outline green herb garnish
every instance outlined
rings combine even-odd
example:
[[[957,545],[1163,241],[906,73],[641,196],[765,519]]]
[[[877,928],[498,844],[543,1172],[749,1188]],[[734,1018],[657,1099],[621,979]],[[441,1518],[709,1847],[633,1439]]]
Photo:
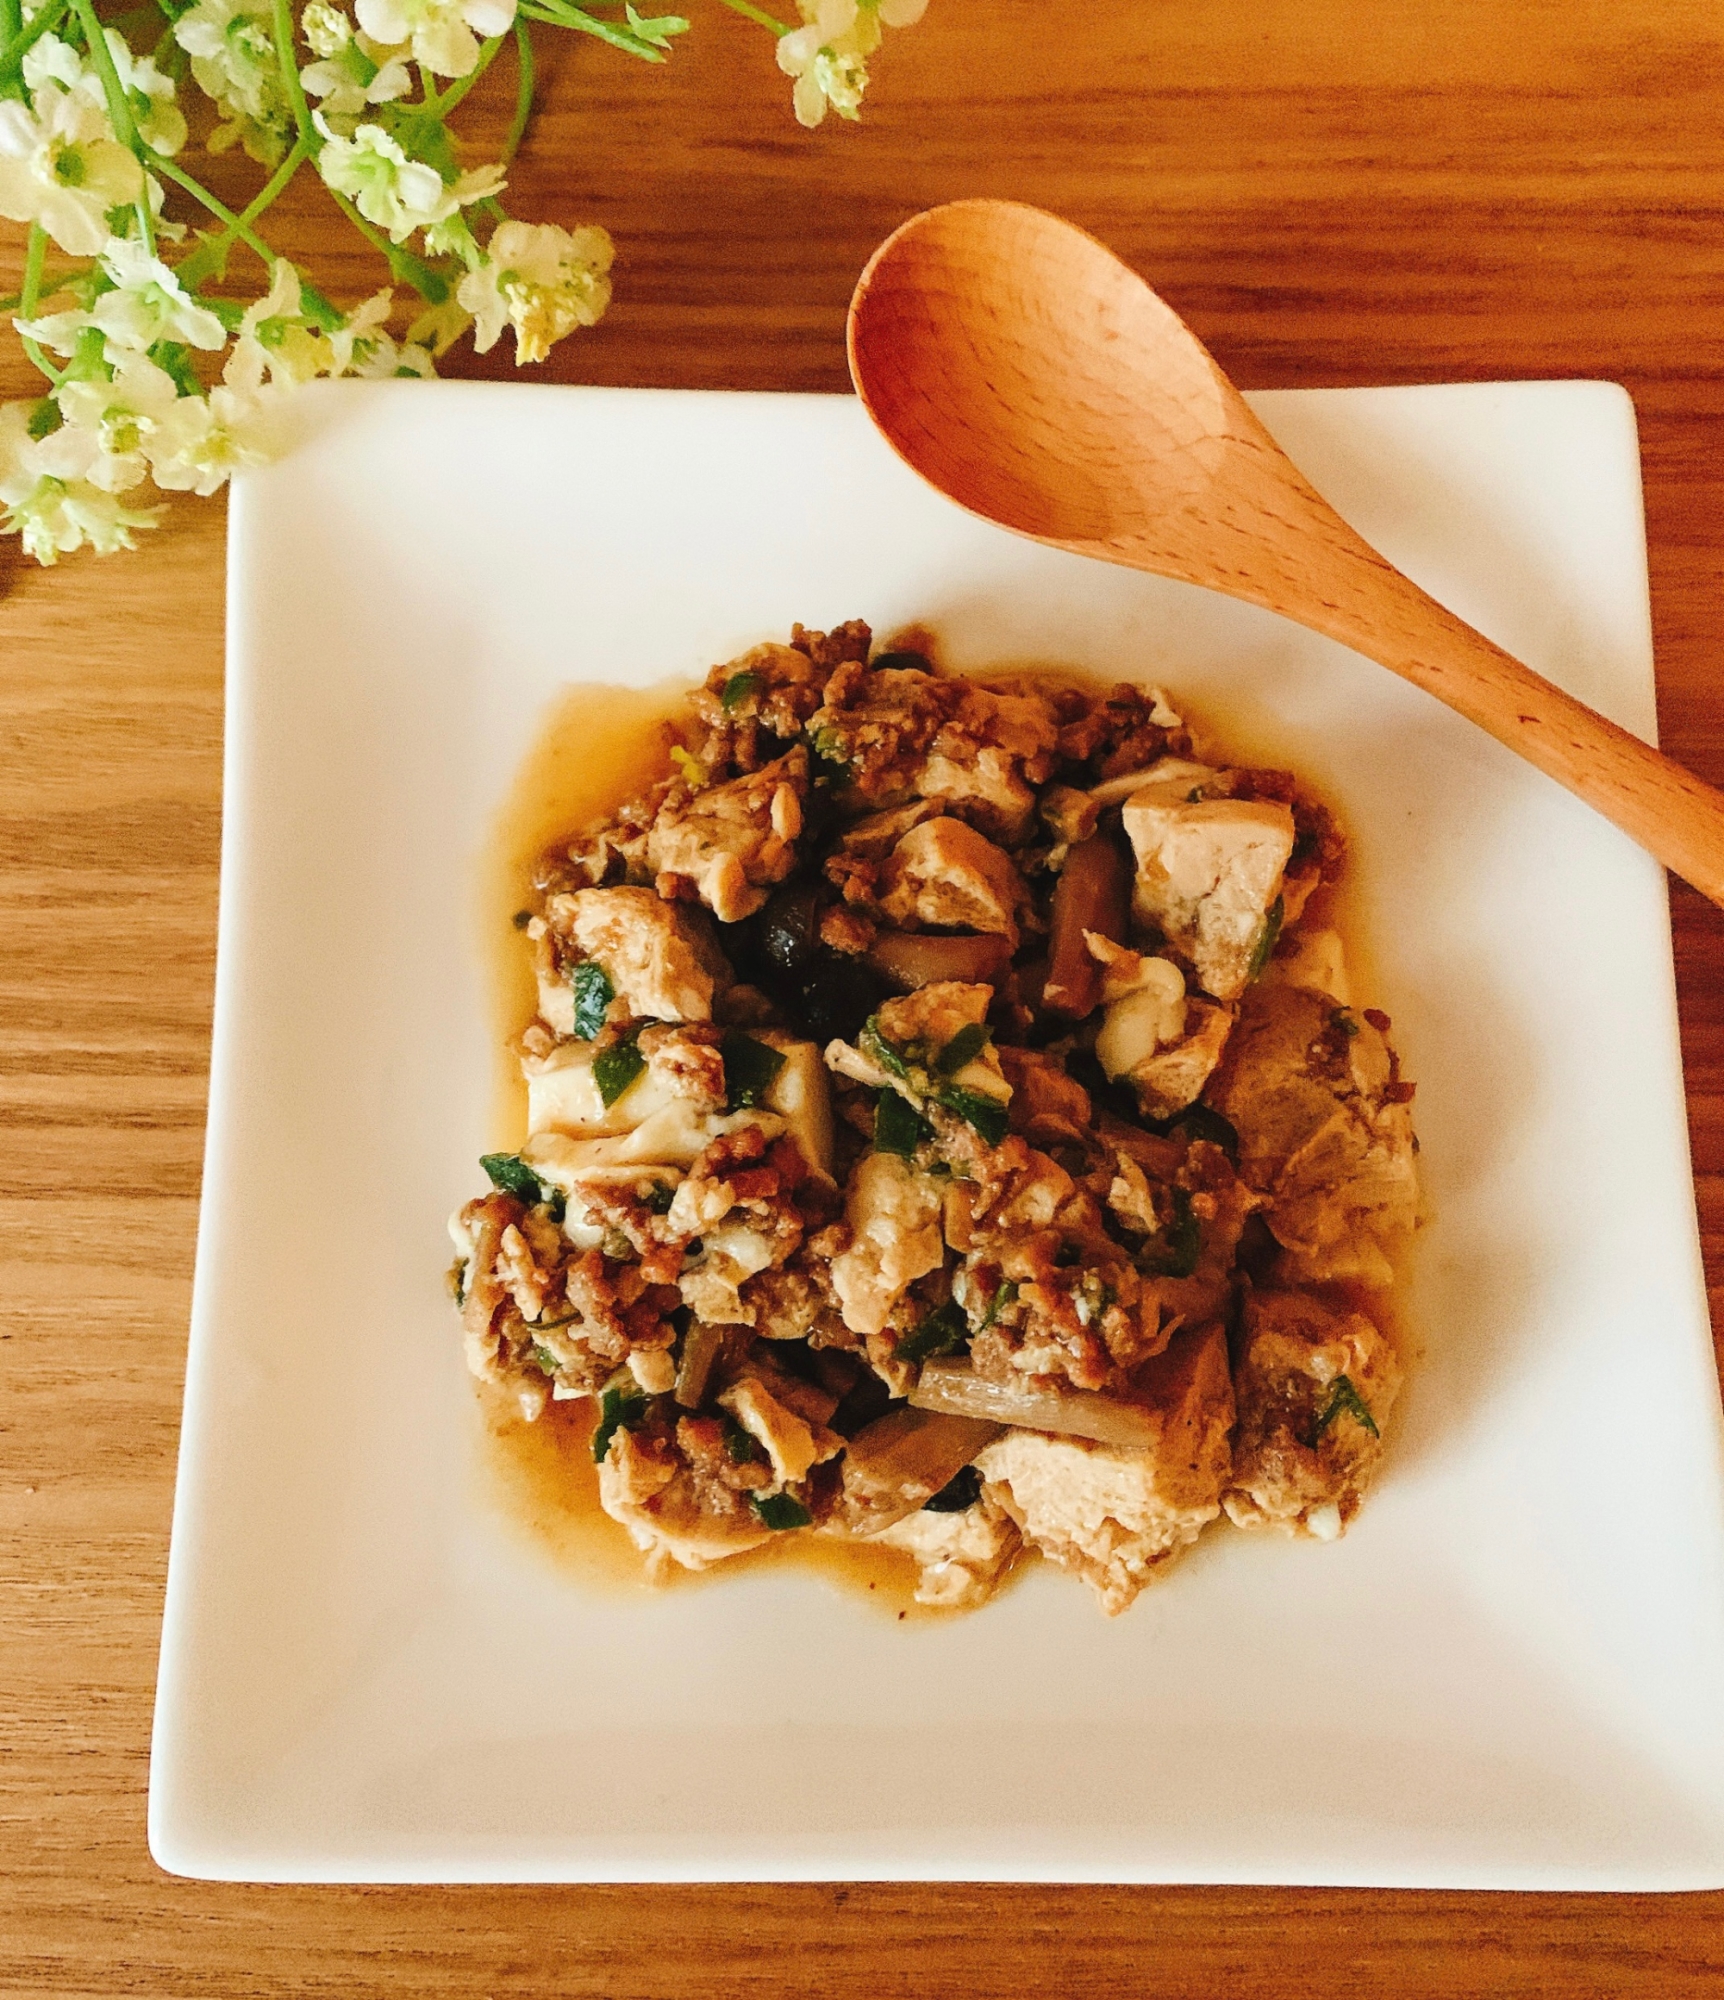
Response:
[[[479,1163],[497,1190],[533,1206],[544,1204],[549,1198],[545,1187],[535,1172],[516,1154],[499,1153],[481,1156]]]
[[[934,1093],[933,1101],[969,1124],[988,1145],[999,1145],[1006,1136],[1009,1124],[1009,1113],[1006,1104],[995,1098],[954,1086]]]
[[[768,1455],[756,1439],[735,1420],[727,1417],[723,1422],[724,1439],[727,1456],[732,1464],[739,1465],[764,1462]]]
[[[722,1038],[721,1053],[725,1076],[728,1108],[732,1111],[759,1106],[785,1064],[784,1053],[734,1029]]]
[[[726,713],[731,712],[744,701],[762,692],[766,686],[760,675],[745,671],[731,676],[726,681],[720,694],[721,706]]]
[[[612,1441],[618,1430],[633,1430],[644,1418],[647,1411],[647,1397],[636,1388],[620,1384],[605,1389],[601,1395],[599,1423],[593,1435],[592,1454],[595,1463],[603,1464]]]
[[[548,1377],[554,1375],[558,1366],[557,1358],[547,1349],[535,1342],[531,1349],[531,1358],[535,1365]]]
[[[1346,1009],[1337,1009],[1329,1016],[1329,1026],[1348,1039],[1356,1037],[1361,1031],[1360,1023],[1354,1019]]]
[[[783,1493],[763,1497],[750,1492],[749,1499],[751,1507],[764,1526],[775,1531],[791,1530],[809,1526],[813,1517],[806,1507],[791,1494]]]
[[[870,1016],[864,1024],[858,1039],[858,1045],[861,1052],[898,1080],[909,1081],[910,1073],[905,1054],[882,1033],[878,1025],[878,1016]]]
[[[609,1007],[615,997],[615,989],[603,966],[598,961],[588,959],[577,964],[570,974],[574,997],[574,1033],[580,1039],[592,1041],[600,1034],[606,1022]]]
[[[934,1065],[937,1074],[947,1077],[955,1076],[981,1053],[988,1040],[988,1030],[984,1025],[972,1023],[959,1030],[940,1053]]]
[[[807,733],[807,743],[816,766],[816,776],[835,786],[843,786],[850,777],[850,764],[843,754],[843,738],[837,730],[829,727],[823,727]]]
[[[1259,927],[1252,949],[1247,972],[1247,983],[1255,982],[1268,964],[1281,932],[1285,913],[1283,897],[1277,896]]]
[[[949,1299],[900,1340],[895,1353],[899,1360],[919,1363],[930,1358],[955,1352],[968,1341],[970,1332],[966,1315],[955,1299]]]
[[[932,1136],[931,1129],[905,1098],[889,1087],[880,1093],[875,1109],[874,1144],[877,1151],[911,1159],[923,1143]]]
[[[939,1513],[955,1513],[968,1510],[980,1496],[982,1480],[977,1467],[970,1465],[962,1468],[943,1488],[924,1503],[923,1511]]]
[[[1343,1374],[1335,1378],[1315,1417],[1310,1437],[1311,1445],[1315,1446],[1325,1430],[1342,1413],[1350,1415],[1374,1437],[1380,1437],[1379,1428],[1368,1407],[1347,1375]]]
[[[675,1189],[668,1183],[654,1180],[640,1197],[649,1212],[656,1215],[663,1215],[669,1212],[675,1197]]]
[[[1196,1268],[1202,1248],[1201,1227],[1192,1205],[1190,1194],[1182,1187],[1171,1189],[1172,1221],[1147,1245],[1141,1261],[1153,1274],[1175,1278],[1189,1277]]]
[[[1006,1280],[1001,1283],[990,1300],[977,1332],[984,1332],[993,1326],[1003,1308],[1016,1300],[1019,1290],[1017,1281]]]
[[[638,1028],[594,1056],[592,1069],[594,1080],[604,1106],[608,1109],[630,1088],[646,1067],[645,1060],[638,1051]]]

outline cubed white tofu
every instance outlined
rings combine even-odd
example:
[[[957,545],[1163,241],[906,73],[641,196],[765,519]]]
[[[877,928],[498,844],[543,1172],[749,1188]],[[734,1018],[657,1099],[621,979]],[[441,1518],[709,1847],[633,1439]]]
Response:
[[[1169,799],[1165,782],[1142,787],[1126,804],[1122,818],[1137,860],[1133,910],[1140,922],[1157,926],[1176,949],[1191,959],[1200,986],[1217,1000],[1235,1000],[1249,983],[1252,961],[1294,844],[1292,809],[1274,800]]]
[[[944,815],[919,824],[899,839],[886,866],[881,906],[895,923],[953,928],[1005,936],[1015,951],[1019,935],[1016,912],[1025,892],[1016,867],[1005,852],[964,821]]]
[[[1016,1521],[1028,1543],[1088,1581],[1109,1616],[1126,1608],[1157,1569],[1186,1546],[1218,1515],[1230,1467],[1229,1436],[1235,1414],[1225,1335],[1220,1325],[1176,1335],[1168,1350],[1140,1371],[1142,1406],[1155,1418],[1159,1433],[1149,1447],[1130,1449],[1015,1429],[984,1449],[976,1462],[992,1492]]]
[[[832,1261],[831,1276],[845,1324],[853,1333],[872,1334],[883,1331],[892,1307],[911,1282],[937,1267],[944,1257],[944,1242],[941,1230],[942,1190],[939,1183],[917,1172],[894,1154],[870,1153],[864,1157],[851,1179],[845,1215],[854,1236],[850,1246]]]
[[[1301,987],[1325,994],[1344,1007],[1351,1004],[1350,984],[1346,967],[1344,943],[1339,933],[1331,929],[1313,929],[1286,936],[1263,974],[1265,983]]]
[[[1021,1548],[1021,1537],[1015,1523],[998,1503],[984,1496],[966,1510],[944,1513],[922,1509],[906,1515],[870,1540],[906,1551],[916,1559],[919,1572],[914,1601],[946,1610],[972,1609],[988,1600]]]
[[[623,1017],[667,1021],[710,1021],[714,992],[725,965],[713,942],[700,927],[709,920],[699,913],[660,898],[651,887],[618,886],[551,896],[545,910],[552,929],[570,938],[581,955],[601,964],[621,1005]]]

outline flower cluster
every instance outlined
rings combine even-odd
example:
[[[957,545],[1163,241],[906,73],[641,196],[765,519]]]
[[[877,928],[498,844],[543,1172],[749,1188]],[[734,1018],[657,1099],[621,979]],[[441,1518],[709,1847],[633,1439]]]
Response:
[[[280,446],[282,398],[313,378],[433,376],[435,357],[468,332],[482,354],[512,331],[516,364],[542,362],[559,340],[600,320],[610,300],[613,245],[604,229],[519,221],[504,210],[509,161],[531,114],[533,25],[576,28],[646,61],[661,62],[690,22],[611,0],[352,0],[352,14],[335,0],[162,0],[172,27],[142,54],[97,13],[98,0],[0,0],[0,216],[27,226],[23,288],[11,303],[14,327],[46,383],[39,400],[0,405],[0,527],[45,565],[79,548],[125,549],[161,515],[145,489],[214,494],[237,469],[262,463]],[[818,125],[828,108],[854,119],[883,30],[918,20],[927,0],[798,0],[800,26],[779,21],[749,0],[722,3],[772,30],[801,124]],[[420,302],[405,334],[391,333],[395,284],[342,312],[258,233],[266,211],[304,167]],[[450,115],[511,39],[516,47],[517,112],[501,158],[464,164],[450,128]],[[239,147],[270,172],[254,200],[236,215],[184,168],[189,126],[176,82],[186,74],[215,112],[202,143],[211,153]],[[228,266],[240,255],[262,266],[262,295],[234,297]],[[187,202],[207,217],[196,233],[183,218]]]

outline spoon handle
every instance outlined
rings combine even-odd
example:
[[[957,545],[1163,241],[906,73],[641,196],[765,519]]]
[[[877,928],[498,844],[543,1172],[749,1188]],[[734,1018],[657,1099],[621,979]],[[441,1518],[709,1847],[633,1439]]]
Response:
[[[1347,530],[1329,544],[1333,563],[1323,605],[1280,606],[1437,697],[1592,806],[1714,903],[1724,908],[1724,794],[1509,655],[1415,585]]]

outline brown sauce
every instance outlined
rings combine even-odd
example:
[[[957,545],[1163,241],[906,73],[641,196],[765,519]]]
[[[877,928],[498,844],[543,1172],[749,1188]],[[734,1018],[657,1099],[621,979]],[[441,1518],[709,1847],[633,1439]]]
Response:
[[[476,915],[490,995],[495,1057],[492,1144],[513,1151],[526,1137],[526,1101],[514,1041],[537,1010],[530,960],[513,918],[530,900],[534,865],[548,846],[611,814],[667,773],[688,686],[680,681],[643,690],[602,686],[571,687],[551,705],[495,821],[480,866]],[[552,1402],[537,1421],[525,1422],[509,1396],[475,1385],[482,1434],[481,1471],[485,1492],[512,1530],[569,1577],[612,1596],[635,1596],[658,1589],[698,1587],[713,1576],[788,1562],[862,1597],[890,1618],[921,1620],[955,1615],[914,1603],[917,1565],[904,1551],[806,1534],[791,1536],[698,1573],[673,1571],[665,1583],[653,1583],[626,1530],[602,1511],[590,1447],[596,1413],[590,1400]],[[1321,887],[1308,906],[1307,924],[1339,930],[1356,1001],[1375,987],[1347,871],[1338,884]],[[1405,1362],[1412,1358],[1405,1323],[1394,1295],[1354,1287],[1354,1301],[1390,1335]],[[1198,756],[1210,741],[1243,762],[1278,763],[1272,754],[1253,760],[1250,740],[1194,722]],[[927,634],[915,633],[897,640],[936,656]],[[1079,682],[1084,676],[1043,670],[1046,677]],[[1015,1575],[1040,1560],[1026,1552]],[[1313,794],[1301,768],[1300,788]]]

